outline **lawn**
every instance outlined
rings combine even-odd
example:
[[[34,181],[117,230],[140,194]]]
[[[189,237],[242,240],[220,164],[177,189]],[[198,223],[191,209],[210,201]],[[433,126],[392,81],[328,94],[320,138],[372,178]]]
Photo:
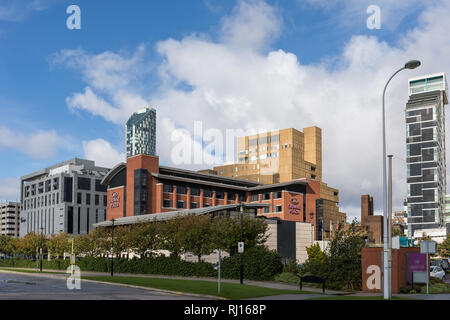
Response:
[[[350,296],[338,296],[324,297],[320,297],[308,299],[309,300],[384,300],[384,296],[354,296],[348,295]],[[402,297],[397,297],[393,296],[391,300],[415,300],[417,299]]]
[[[218,286],[217,282],[194,280],[165,279],[161,278],[124,277],[116,276],[86,276],[81,279],[118,283],[166,290],[178,292],[200,294],[218,296],[228,299],[237,299],[256,298],[266,296],[271,296],[283,294],[310,294],[311,292],[295,290],[284,290],[267,288],[257,286],[243,285],[232,283],[221,283],[221,292],[219,296],[218,292]]]

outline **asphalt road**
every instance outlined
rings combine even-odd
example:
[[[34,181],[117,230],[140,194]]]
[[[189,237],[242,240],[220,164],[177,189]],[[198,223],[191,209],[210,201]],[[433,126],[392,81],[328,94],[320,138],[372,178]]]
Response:
[[[0,300],[12,300],[16,299],[23,300],[51,300],[55,299],[60,300],[205,300],[205,297],[201,297],[168,293],[152,290],[135,288],[97,283],[85,281],[81,281],[81,288],[69,290],[67,286],[67,281],[64,276],[48,275],[49,276],[38,275],[18,274],[6,272],[0,272]]]

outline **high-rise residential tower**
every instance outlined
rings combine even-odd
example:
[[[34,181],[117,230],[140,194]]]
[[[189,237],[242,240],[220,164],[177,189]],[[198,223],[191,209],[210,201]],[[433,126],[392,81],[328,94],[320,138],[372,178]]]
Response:
[[[410,79],[408,80],[409,100],[406,105],[406,135],[407,157],[407,183],[408,195],[407,200],[408,222],[408,236],[413,238],[415,231],[441,228],[445,227],[444,216],[446,188],[445,127],[444,106],[448,103],[446,78],[444,72]]]
[[[144,108],[134,113],[129,119],[126,124],[126,147],[127,157],[135,156],[139,154],[152,155],[156,155],[156,110],[152,108]]]

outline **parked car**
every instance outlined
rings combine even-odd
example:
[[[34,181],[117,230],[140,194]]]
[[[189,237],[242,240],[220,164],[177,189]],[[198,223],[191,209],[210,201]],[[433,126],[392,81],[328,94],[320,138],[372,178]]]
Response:
[[[445,271],[439,266],[431,266],[430,269],[430,277],[434,277],[443,280],[445,279]]]
[[[449,269],[449,264],[447,259],[443,259],[440,261],[440,265],[444,271],[447,271],[448,267]]]

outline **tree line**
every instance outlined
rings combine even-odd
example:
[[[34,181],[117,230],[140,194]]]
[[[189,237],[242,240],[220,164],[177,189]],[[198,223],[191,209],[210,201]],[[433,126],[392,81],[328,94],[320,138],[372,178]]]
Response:
[[[72,253],[72,244],[68,239],[73,238],[73,248],[75,255],[94,257],[101,257],[109,255],[112,249],[115,256],[129,253],[133,253],[140,257],[157,255],[159,250],[166,250],[174,257],[178,257],[183,254],[190,253],[196,256],[198,261],[220,248],[231,256],[236,255],[238,248],[238,243],[242,237],[246,249],[265,244],[267,237],[267,224],[263,219],[251,218],[249,214],[244,213],[242,217],[242,225],[238,214],[231,217],[223,216],[201,215],[178,216],[172,219],[163,221],[140,222],[132,225],[114,226],[114,236],[112,241],[112,231],[110,227],[100,227],[86,234],[74,236],[62,233],[48,237],[35,233],[29,233],[22,238],[12,238],[5,236],[0,236],[0,253],[14,257],[20,255],[33,258],[42,247],[43,254],[53,258],[60,258],[66,253]]]

